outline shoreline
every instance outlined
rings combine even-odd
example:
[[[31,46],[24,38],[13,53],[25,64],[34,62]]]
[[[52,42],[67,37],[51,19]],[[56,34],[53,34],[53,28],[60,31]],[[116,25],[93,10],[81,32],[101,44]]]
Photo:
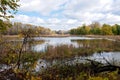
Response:
[[[84,35],[85,37],[96,38],[100,38],[107,39],[105,38],[112,39],[113,39],[117,41],[120,41],[120,35]]]
[[[68,34],[64,35],[44,35],[34,36],[37,37],[84,37],[97,38],[102,38],[115,39],[116,41],[120,41],[120,35],[71,35]],[[3,35],[4,38],[9,39],[18,39],[23,38],[19,36],[21,35]]]

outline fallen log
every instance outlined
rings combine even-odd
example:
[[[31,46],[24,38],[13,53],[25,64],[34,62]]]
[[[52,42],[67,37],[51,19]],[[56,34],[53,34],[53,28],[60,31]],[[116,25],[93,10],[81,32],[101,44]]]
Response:
[[[85,59],[91,63],[91,68],[92,72],[96,73],[107,72],[117,71],[118,69],[118,74],[120,74],[120,66],[114,65],[109,62],[109,64],[106,65],[97,61],[92,60],[88,59]],[[108,61],[106,62],[108,63]]]
[[[117,71],[118,69],[118,74],[120,74],[120,66],[111,65],[107,65],[105,66],[101,66],[97,68],[96,68],[95,72],[97,73],[104,72],[109,71],[107,72]]]

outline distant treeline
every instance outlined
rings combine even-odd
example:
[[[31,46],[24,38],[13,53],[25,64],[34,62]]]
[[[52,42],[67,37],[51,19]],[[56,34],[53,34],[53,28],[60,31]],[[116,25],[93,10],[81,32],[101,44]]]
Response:
[[[8,27],[6,27],[7,29],[2,32],[2,34],[7,35],[17,35],[21,34],[21,32],[28,30],[32,30],[33,33],[36,33],[42,35],[46,35],[54,33],[48,28],[46,28],[39,26],[37,26],[29,24],[24,24],[19,22],[15,22],[10,24],[12,25]]]
[[[79,28],[72,29],[69,31],[71,35],[120,35],[120,25],[116,24],[111,26],[112,25],[106,24],[101,25],[100,23],[96,22],[95,22],[89,25],[85,25],[85,24],[81,26],[77,27]]]

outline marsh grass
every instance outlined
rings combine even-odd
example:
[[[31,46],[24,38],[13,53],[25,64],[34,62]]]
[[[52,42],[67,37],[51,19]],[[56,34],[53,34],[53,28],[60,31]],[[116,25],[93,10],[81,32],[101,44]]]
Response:
[[[77,47],[73,45],[60,45],[54,46],[48,45],[45,49],[45,51],[41,53],[41,58],[48,60],[61,59],[67,58],[71,58],[77,56],[89,56],[95,53],[109,52],[120,51],[120,43],[115,41],[108,40],[102,39],[99,39],[95,40],[72,40],[73,42],[77,42],[78,44],[78,46]]]
[[[38,75],[41,76],[42,80],[119,80],[120,76],[120,75],[119,75],[117,70],[112,72],[107,72],[95,73],[94,70],[95,66],[94,66],[90,63],[77,63],[74,65],[68,65],[66,64],[61,66],[59,65],[55,65],[51,67],[48,67],[50,68],[44,70],[41,74]]]
[[[44,53],[43,51],[42,55],[43,53],[42,58],[51,59],[51,58],[54,59],[66,58],[72,56],[73,49],[76,48],[72,45],[60,45],[56,46],[48,46],[46,47]]]
[[[16,74],[16,76],[23,75],[22,79],[32,79],[31,77],[33,76],[38,77],[34,79],[36,80],[38,78],[42,79],[43,80],[87,80],[108,79],[113,79],[113,80],[118,78],[119,77],[117,73],[111,73],[107,72],[105,75],[105,73],[95,74],[93,71],[93,65],[92,67],[91,63],[74,63],[74,65],[72,64],[63,64],[66,63],[61,61],[63,61],[67,59],[71,59],[75,57],[75,56],[79,56],[83,57],[85,56],[89,56],[95,53],[96,52],[100,53],[106,51],[120,51],[120,43],[118,42],[108,40],[102,39],[104,40],[72,40],[73,42],[77,42],[78,44],[78,46],[77,47],[72,45],[66,45],[60,44],[62,45],[52,46],[50,45],[45,48],[45,51],[41,52],[35,52],[30,49],[31,48],[26,48],[30,45],[26,45],[26,47],[22,52],[22,54],[20,64],[23,66],[18,70],[14,71],[14,68],[12,72]],[[0,44],[0,54],[1,52],[0,59],[0,64],[5,64],[9,65],[14,64],[17,62],[18,57],[18,53],[19,49],[21,46],[21,42],[9,42],[1,41]],[[35,74],[33,72],[37,64],[37,61],[42,58],[49,61],[58,60],[59,60],[62,62],[60,64],[58,63],[50,66],[46,69],[45,67],[42,72]],[[32,43],[33,45],[39,43],[39,40],[38,42]],[[40,43],[43,43],[45,41],[40,41]],[[1,78],[1,73],[0,76]],[[72,63],[71,61],[70,63]]]

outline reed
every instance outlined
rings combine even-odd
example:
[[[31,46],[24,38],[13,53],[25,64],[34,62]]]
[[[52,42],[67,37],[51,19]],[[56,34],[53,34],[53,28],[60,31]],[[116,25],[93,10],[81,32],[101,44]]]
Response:
[[[63,44],[55,46],[48,45],[45,49],[45,51],[41,53],[41,58],[48,60],[60,59],[71,58],[75,57],[76,56],[89,56],[95,53],[108,52],[120,51],[120,43],[115,41],[108,40],[102,39],[103,40],[99,39],[97,40],[73,40],[73,41],[78,43],[78,46],[77,47],[72,45],[61,45]]]

